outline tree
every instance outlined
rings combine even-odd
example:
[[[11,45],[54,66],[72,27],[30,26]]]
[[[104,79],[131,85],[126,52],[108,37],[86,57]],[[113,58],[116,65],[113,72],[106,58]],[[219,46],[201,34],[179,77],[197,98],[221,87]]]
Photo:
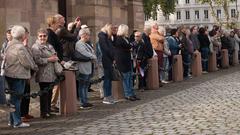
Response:
[[[233,24],[233,21],[230,20],[229,11],[229,2],[237,1],[236,2],[238,1],[236,0],[197,0],[203,4],[207,3],[208,4],[209,4],[211,11],[211,13],[214,18],[216,23],[217,23],[221,26],[224,26],[228,28],[231,28]],[[225,20],[220,20],[217,16],[217,14],[215,10],[214,9],[214,4],[215,4],[220,7],[222,7],[225,15]],[[239,13],[237,9],[236,21],[237,20],[238,20]]]
[[[164,15],[168,15],[175,12],[176,3],[175,5],[176,0],[143,0],[144,11],[145,15],[152,17],[156,17],[157,16],[157,12],[159,9],[159,5],[162,11],[163,11]]]

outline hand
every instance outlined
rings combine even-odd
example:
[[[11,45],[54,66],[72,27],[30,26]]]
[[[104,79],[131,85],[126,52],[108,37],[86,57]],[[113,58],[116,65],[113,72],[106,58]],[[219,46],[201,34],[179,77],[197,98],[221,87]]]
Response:
[[[61,61],[60,64],[63,65],[65,64],[65,61]]]
[[[52,55],[52,56],[48,58],[48,62],[55,62],[59,60],[57,56],[56,55]]]

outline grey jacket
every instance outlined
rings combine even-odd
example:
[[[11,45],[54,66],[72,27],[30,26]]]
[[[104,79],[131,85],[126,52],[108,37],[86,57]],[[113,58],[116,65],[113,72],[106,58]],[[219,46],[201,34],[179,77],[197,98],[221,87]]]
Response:
[[[54,82],[54,81],[57,77],[57,76],[54,70],[54,63],[48,61],[47,59],[52,56],[55,52],[54,48],[50,44],[42,45],[37,41],[36,42],[32,47],[32,49],[33,57],[35,61],[39,68],[39,69],[36,74],[36,82]]]
[[[35,63],[33,59],[27,50],[23,43],[15,39],[11,40],[13,41],[10,41],[5,51],[5,62],[6,60],[5,67],[5,76],[13,78],[24,79],[29,79],[31,78],[30,69],[35,70],[37,69],[37,65]]]
[[[85,56],[91,58],[92,60],[96,60],[96,56],[93,49],[90,45],[79,40],[76,44],[76,50]],[[78,72],[82,74],[89,75],[92,73],[92,61],[88,61],[90,62],[77,62],[78,68]]]

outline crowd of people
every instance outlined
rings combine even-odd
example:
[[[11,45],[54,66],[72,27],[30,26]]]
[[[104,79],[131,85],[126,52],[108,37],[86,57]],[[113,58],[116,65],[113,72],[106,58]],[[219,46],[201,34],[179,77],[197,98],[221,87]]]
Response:
[[[40,28],[37,33],[37,40],[33,45],[29,45],[28,40],[29,31],[26,27],[18,25],[11,26],[6,32],[6,39],[2,46],[1,53],[1,73],[0,104],[6,104],[4,89],[7,88],[18,94],[11,94],[9,103],[14,106],[14,111],[10,112],[8,125],[17,128],[30,126],[27,122],[34,117],[29,114],[29,107],[30,99],[19,95],[30,94],[30,79],[34,77],[42,92],[40,96],[40,118],[50,118],[53,111],[58,113],[59,109],[57,105],[60,85],[54,81],[62,75],[63,68],[68,69],[73,67],[72,63],[75,63],[77,88],[77,94],[81,109],[89,108],[93,106],[88,100],[88,91],[95,67],[102,71],[103,85],[101,96],[104,104],[113,104],[117,102],[113,97],[112,90],[113,71],[115,67],[120,72],[124,95],[127,101],[133,101],[140,100],[134,91],[135,86],[141,90],[146,89],[146,83],[148,68],[148,60],[154,57],[158,57],[158,68],[160,87],[165,83],[172,82],[172,73],[173,57],[176,55],[182,55],[183,63],[183,77],[186,79],[191,78],[191,64],[193,60],[193,52],[198,51],[201,53],[203,74],[208,72],[208,59],[210,54],[215,51],[217,55],[216,59],[218,68],[221,68],[221,60],[218,59],[221,57],[221,49],[227,49],[229,54],[230,65],[233,64],[233,53],[238,55],[239,50],[240,34],[239,30],[227,31],[215,25],[211,31],[204,27],[193,26],[190,28],[183,26],[166,30],[156,24],[149,26],[145,26],[143,31],[136,30],[129,36],[129,26],[122,24],[118,26],[108,23],[99,31],[96,46],[91,42],[91,32],[87,25],[82,25],[79,17],[76,18],[74,22],[70,22],[65,29],[65,19],[60,13],[47,18],[47,28]],[[3,85],[5,80],[7,86]]]

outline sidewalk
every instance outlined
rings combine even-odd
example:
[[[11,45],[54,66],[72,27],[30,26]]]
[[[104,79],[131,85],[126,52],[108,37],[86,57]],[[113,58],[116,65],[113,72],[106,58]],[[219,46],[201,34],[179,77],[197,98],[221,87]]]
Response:
[[[216,72],[205,74],[199,77],[186,80],[181,82],[177,82],[165,85],[158,90],[150,90],[142,92],[137,91],[137,95],[143,100],[132,102],[121,102],[114,105],[108,105],[102,104],[97,92],[90,93],[90,102],[94,104],[94,108],[87,110],[79,110],[77,114],[73,116],[67,117],[57,116],[54,118],[48,119],[46,120],[38,118],[39,116],[39,104],[37,100],[32,100],[31,107],[31,112],[36,118],[30,122],[31,126],[30,128],[18,129],[14,129],[7,126],[6,118],[4,118],[4,115],[0,114],[1,121],[0,124],[0,134],[20,134],[25,135],[30,134],[28,135],[35,134],[33,135],[57,134],[62,133],[66,131],[72,131],[72,129],[89,124],[89,123],[98,124],[94,122],[100,119],[106,118],[108,116],[122,112],[127,111],[130,109],[142,104],[145,104],[157,99],[161,100],[168,95],[171,95],[177,92],[186,90],[202,83],[207,82],[213,79],[217,78],[221,78],[222,76],[230,74],[235,72],[238,73],[240,66],[235,66],[237,67],[232,67],[224,70],[220,70]],[[101,126],[109,126],[104,124]],[[72,133],[77,133],[77,131],[75,132]],[[146,106],[141,106],[144,107]],[[144,110],[147,111],[149,110]]]

